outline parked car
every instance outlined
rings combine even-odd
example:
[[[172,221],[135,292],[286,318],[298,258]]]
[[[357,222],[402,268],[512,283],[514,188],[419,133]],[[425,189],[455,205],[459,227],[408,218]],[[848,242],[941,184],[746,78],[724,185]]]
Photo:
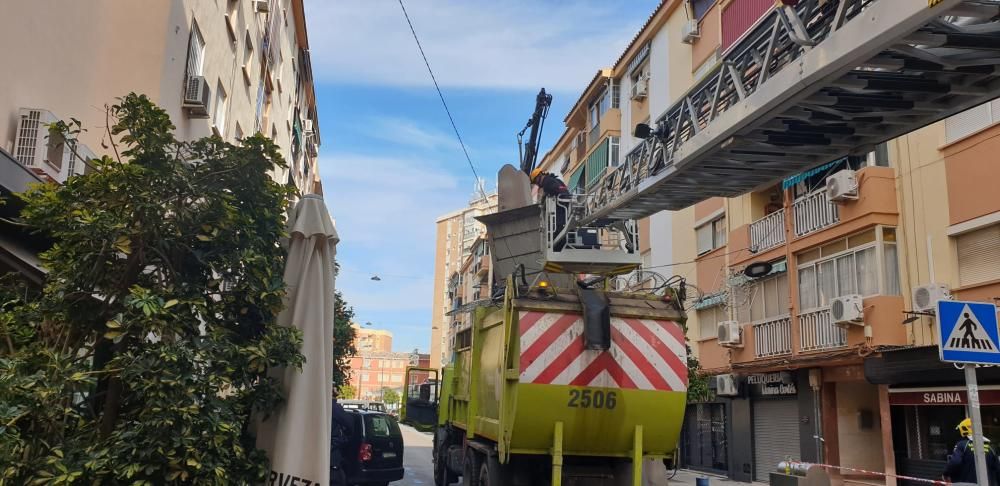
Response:
[[[382,412],[386,412],[387,410],[384,404],[378,401],[364,400],[340,400],[339,403],[347,410],[368,410]]]
[[[404,478],[403,458],[404,446],[402,435],[396,419],[387,413],[358,408],[348,410],[354,419],[354,434],[344,453],[344,470],[349,485],[381,486]]]

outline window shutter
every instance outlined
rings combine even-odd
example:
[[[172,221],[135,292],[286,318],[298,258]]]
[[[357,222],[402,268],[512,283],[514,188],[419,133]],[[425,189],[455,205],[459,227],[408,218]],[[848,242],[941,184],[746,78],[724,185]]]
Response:
[[[946,143],[950,143],[970,135],[992,124],[991,103],[985,103],[947,118],[945,122]]]
[[[959,265],[959,274],[960,286],[968,286],[995,280],[1000,280],[1000,224],[998,224],[958,236],[957,241]]]

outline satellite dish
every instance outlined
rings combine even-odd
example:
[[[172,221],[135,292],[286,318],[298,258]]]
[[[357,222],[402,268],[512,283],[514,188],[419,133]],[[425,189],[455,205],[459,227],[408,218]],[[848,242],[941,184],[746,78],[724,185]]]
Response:
[[[772,263],[766,262],[755,262],[748,265],[743,272],[746,277],[753,279],[762,277],[768,275],[773,269]]]

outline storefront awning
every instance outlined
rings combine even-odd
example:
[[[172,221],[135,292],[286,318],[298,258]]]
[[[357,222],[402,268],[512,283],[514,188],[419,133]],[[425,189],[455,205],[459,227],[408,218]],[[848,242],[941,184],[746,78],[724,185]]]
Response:
[[[889,389],[889,403],[892,405],[943,406],[968,405],[967,390],[963,387],[929,387],[927,388],[905,388]],[[982,405],[1000,405],[1000,386],[980,386],[979,391],[979,400]]]

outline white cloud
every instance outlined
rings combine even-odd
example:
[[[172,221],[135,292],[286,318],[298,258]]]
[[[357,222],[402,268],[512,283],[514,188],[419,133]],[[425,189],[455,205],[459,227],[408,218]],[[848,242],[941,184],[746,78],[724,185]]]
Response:
[[[423,127],[413,120],[399,117],[380,116],[372,118],[368,135],[378,139],[396,144],[407,145],[423,149],[446,149],[461,150],[460,145],[453,134]]]
[[[598,69],[611,66],[653,7],[654,3],[620,2],[539,2],[535,0],[513,0],[501,2],[473,2],[462,0],[410,0],[404,2],[440,85],[452,87],[504,88],[545,88],[566,91],[582,89]],[[431,82],[398,2],[393,0],[308,0],[307,12],[313,68],[320,81],[329,81],[400,86],[426,86]]]

